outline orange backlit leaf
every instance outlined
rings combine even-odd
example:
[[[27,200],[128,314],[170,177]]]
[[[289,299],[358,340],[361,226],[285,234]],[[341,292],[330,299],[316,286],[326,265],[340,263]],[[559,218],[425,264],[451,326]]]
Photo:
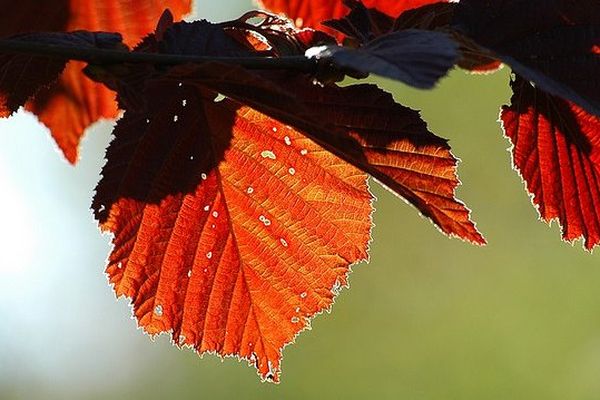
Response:
[[[148,110],[137,112],[127,111],[117,125],[94,203],[94,208],[103,228],[114,233],[114,246],[107,272],[117,294],[131,297],[139,324],[150,334],[172,332],[174,343],[194,347],[199,353],[214,352],[222,356],[237,356],[255,365],[263,379],[279,380],[281,351],[302,330],[309,326],[312,316],[330,307],[339,288],[346,285],[350,265],[366,259],[371,227],[371,196],[367,187],[365,174],[332,155],[295,130],[258,112],[229,100],[213,101],[216,94],[183,84],[167,81],[148,85],[146,94],[154,99]]]
[[[49,3],[27,0],[16,2],[0,1],[3,10],[17,10],[13,13],[3,13],[4,17],[0,17],[0,37],[23,32],[38,31],[68,31],[83,30],[117,32],[122,33],[126,45],[133,46],[145,35],[153,30],[159,17],[165,8],[170,8],[177,19],[189,12],[191,5],[191,0],[147,0],[143,1],[125,0],[112,0],[92,2],[83,0],[60,0]],[[86,127],[102,118],[115,118],[118,112],[113,93],[101,85],[88,79],[81,74],[81,69],[85,64],[73,61],[68,63],[57,84],[39,93],[35,100],[25,107],[35,113],[44,124],[49,127],[54,139],[69,162],[73,163],[77,162],[78,145]]]
[[[273,74],[265,82],[240,70],[226,72],[222,69],[198,68],[194,74],[182,74],[186,80],[206,85],[291,125],[298,127],[306,135],[329,151],[372,176],[396,194],[417,208],[421,214],[427,217],[444,233],[478,244],[486,244],[485,240],[471,221],[469,209],[455,197],[455,190],[459,183],[456,173],[457,161],[450,151],[447,141],[430,132],[418,112],[396,103],[391,95],[372,85],[355,85],[346,87],[313,85],[307,78]]]
[[[107,80],[117,91],[125,113],[115,129],[93,205],[100,227],[114,234],[114,247],[106,270],[118,296],[130,296],[139,325],[150,334],[171,332],[174,343],[193,347],[198,353],[214,352],[222,356],[237,356],[254,364],[263,379],[279,380],[282,351],[317,313],[329,309],[339,288],[346,285],[350,265],[366,259],[371,227],[371,195],[365,182],[368,173],[406,199],[447,233],[478,243],[485,242],[469,218],[469,210],[454,197],[456,163],[445,140],[431,134],[417,112],[395,103],[390,95],[370,84],[344,88],[331,84],[318,86],[306,75],[276,71],[253,71],[229,64],[203,63],[155,69],[148,65],[144,79],[134,70],[108,68],[94,77]],[[137,50],[184,54],[236,54],[241,57],[256,54],[255,46],[243,44],[246,34],[224,34],[231,28],[200,21],[163,27]],[[276,41],[289,51],[295,47],[282,44],[283,36]],[[292,33],[290,40],[300,45]]]
[[[549,223],[556,218],[562,228],[563,239],[571,242],[583,237],[585,247],[590,250],[600,243],[600,218],[598,212],[600,208],[600,119],[586,112],[575,104],[543,92],[521,78],[511,83],[514,93],[511,106],[503,106],[501,117],[506,135],[512,142],[513,164],[521,175],[536,207],[542,219]]]

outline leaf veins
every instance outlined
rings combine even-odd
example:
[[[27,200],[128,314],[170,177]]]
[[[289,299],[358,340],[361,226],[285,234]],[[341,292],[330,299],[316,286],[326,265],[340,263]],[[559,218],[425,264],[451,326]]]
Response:
[[[144,70],[145,76],[110,67],[95,77],[101,79],[113,74],[109,80],[126,112],[117,125],[92,207],[103,229],[114,233],[114,246],[107,271],[117,294],[131,297],[138,323],[149,333],[172,332],[174,343],[191,346],[198,351],[238,356],[254,363],[263,379],[279,380],[282,351],[317,313],[329,308],[338,289],[346,284],[350,265],[366,258],[371,226],[371,197],[366,184],[366,172],[415,205],[445,232],[478,243],[485,242],[469,218],[469,210],[454,197],[456,162],[446,142],[429,132],[417,112],[396,104],[390,95],[371,85],[342,88],[332,84],[317,87],[309,76],[281,71],[258,72],[227,64],[208,63]],[[236,24],[215,25],[201,21],[174,25],[146,39],[138,51],[210,54],[223,48],[226,54],[253,55],[257,50],[244,42],[247,33],[231,34]],[[303,52],[302,42],[292,33],[293,46],[281,43],[281,36],[277,36],[277,45]]]
[[[598,117],[590,115],[577,105],[548,94],[536,88],[521,78],[517,78],[511,85],[514,92],[511,105],[503,107],[501,117],[505,132],[513,144],[512,150],[514,165],[523,178],[542,219],[548,223],[557,218],[562,228],[563,238],[569,242],[584,237],[586,249],[590,250],[600,243],[600,169],[600,121]]]
[[[366,258],[371,226],[371,196],[366,185],[366,175],[332,155],[292,128],[253,110],[228,100],[214,102],[214,94],[168,81],[149,84],[145,93],[155,99],[145,112],[127,112],[115,129],[115,138],[107,153],[108,161],[93,204],[103,228],[114,233],[115,249],[111,255],[107,272],[117,294],[132,297],[136,318],[148,333],[172,332],[174,343],[192,346],[199,352],[215,352],[223,356],[235,355],[253,363],[263,378],[278,381],[282,348],[307,326],[312,316],[330,307],[339,287],[346,285],[350,265]]]

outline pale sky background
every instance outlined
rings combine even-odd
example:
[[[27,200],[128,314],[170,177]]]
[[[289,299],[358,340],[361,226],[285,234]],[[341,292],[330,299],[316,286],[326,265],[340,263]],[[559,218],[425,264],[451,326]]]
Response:
[[[29,113],[21,111],[8,119],[0,119],[0,212],[2,216],[0,237],[0,389],[6,385],[19,386],[20,379],[25,386],[34,385],[54,393],[69,389],[76,381],[80,387],[119,385],[145,372],[140,366],[157,362],[157,352],[148,351],[148,338],[137,331],[126,300],[116,301],[103,272],[106,259],[110,251],[109,236],[100,234],[90,209],[92,195],[103,161],[104,150],[110,141],[111,122],[100,122],[87,132],[82,143],[80,161],[76,167],[69,165],[58,151],[47,130]],[[195,15],[214,21],[233,18],[252,6],[249,0],[229,0],[220,2],[211,1],[204,5],[195,4]],[[120,373],[115,373],[116,365]]]

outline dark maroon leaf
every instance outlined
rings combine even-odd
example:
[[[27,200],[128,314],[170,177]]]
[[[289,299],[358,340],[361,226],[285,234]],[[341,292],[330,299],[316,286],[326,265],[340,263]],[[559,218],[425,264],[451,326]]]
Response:
[[[339,32],[344,34],[346,38],[354,41],[360,44],[364,44],[376,38],[391,32],[394,22],[394,18],[374,8],[366,8],[362,2],[355,0],[344,0],[343,4],[351,9],[347,15],[341,18],[324,21],[322,24]]]
[[[41,89],[49,85],[57,79],[68,61],[68,58],[52,57],[41,55],[23,54],[6,52],[0,54],[0,116],[7,116],[14,112]],[[29,43],[44,47],[61,46],[81,49],[90,48],[100,48],[107,49],[124,48],[120,34],[97,32],[78,31],[70,33],[38,33],[22,34],[3,39],[12,41],[16,44],[25,44]]]
[[[597,78],[600,73],[600,55],[594,50],[600,43],[600,7],[596,0],[507,0],[501,1],[463,0],[458,5],[455,15],[454,26],[477,44],[494,52],[500,60],[511,66],[515,72],[531,81],[549,93],[575,102],[591,113],[600,115],[600,82]]]
[[[458,43],[460,56],[456,63],[461,67],[476,72],[490,72],[498,69],[500,63],[493,58],[493,54],[477,45],[471,40],[452,29],[451,25],[456,5],[455,3],[439,2],[404,11],[395,19],[373,8],[367,8],[361,2],[354,0],[348,0],[344,2],[350,9],[349,14],[339,19],[325,21],[326,25],[343,33],[346,37],[345,43],[353,47],[358,47],[392,32],[416,29],[423,30],[444,32]]]
[[[404,30],[384,35],[356,49],[332,46],[322,48],[315,56],[319,58],[329,58],[340,67],[354,70],[365,73],[371,73],[400,81],[412,86],[425,89],[432,88],[439,79],[447,74],[448,70],[453,67],[458,57],[458,45],[446,34],[439,32],[420,30]]]

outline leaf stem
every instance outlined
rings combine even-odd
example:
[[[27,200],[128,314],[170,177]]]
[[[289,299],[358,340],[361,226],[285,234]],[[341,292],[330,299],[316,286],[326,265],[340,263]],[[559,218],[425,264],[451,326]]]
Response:
[[[314,59],[310,59],[304,56],[264,57],[221,57],[168,54],[132,52],[91,47],[75,47],[12,39],[0,39],[0,53],[6,53],[27,54],[82,61],[92,64],[146,63],[166,65],[175,65],[189,63],[208,63],[213,62],[239,65],[249,69],[261,69],[268,70],[279,69],[294,70],[302,72],[315,72],[318,67],[318,62]]]

